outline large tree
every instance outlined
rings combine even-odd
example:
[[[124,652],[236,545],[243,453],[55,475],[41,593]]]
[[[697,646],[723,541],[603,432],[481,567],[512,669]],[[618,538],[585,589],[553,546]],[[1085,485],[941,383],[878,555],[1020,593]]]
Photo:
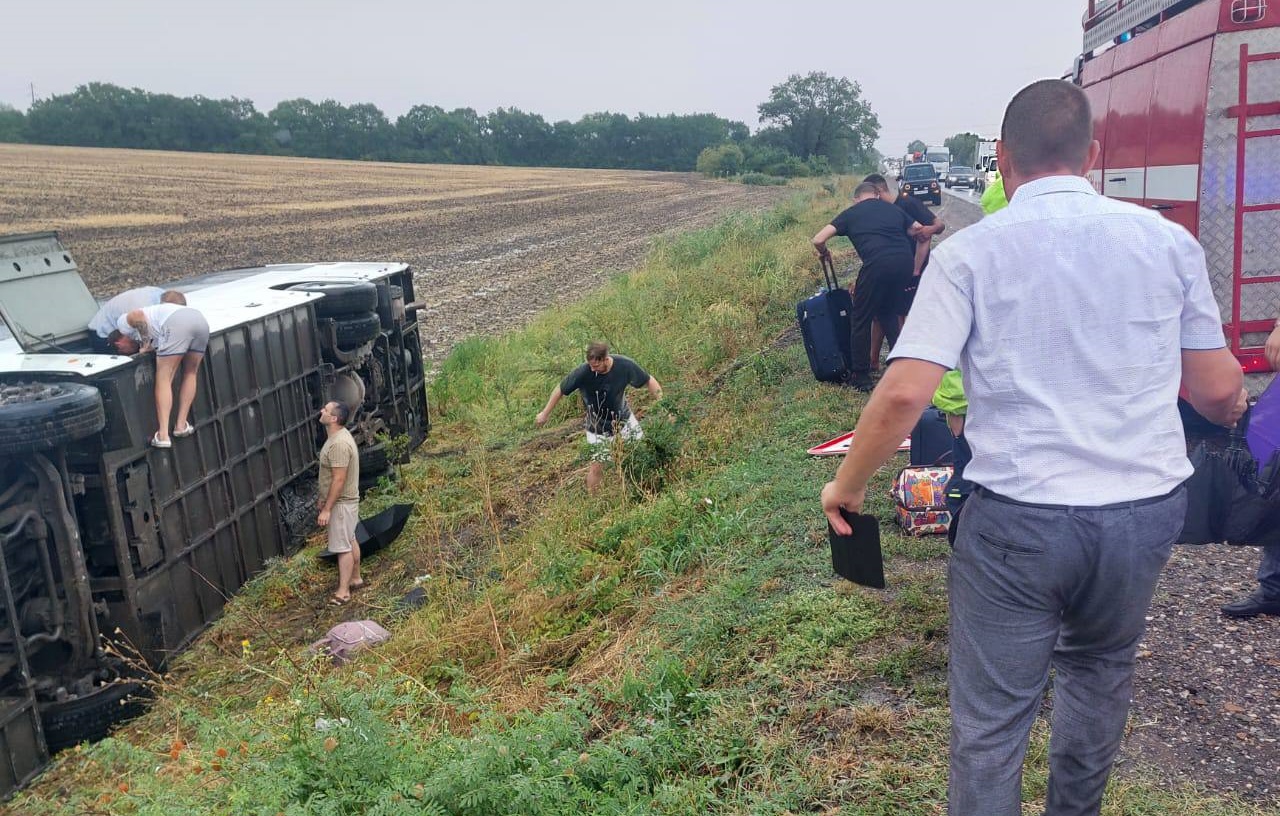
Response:
[[[396,120],[395,127],[404,157],[410,160],[431,162],[477,164],[483,161],[481,146],[483,122],[472,108],[460,108],[448,113],[435,105],[416,105]]]
[[[924,153],[927,149],[927,144],[922,140],[916,139],[909,143],[907,150],[908,153]]]
[[[20,111],[4,103],[0,103],[0,142],[22,142],[25,123],[25,117]]]
[[[976,163],[976,151],[980,137],[976,134],[968,132],[956,134],[945,140],[944,144],[949,150],[952,156],[952,164],[971,167]]]
[[[804,160],[816,155],[826,157],[838,172],[866,163],[872,145],[879,133],[879,120],[861,96],[860,85],[845,78],[837,78],[822,72],[812,72],[806,75],[792,75],[784,82],[772,88],[769,99],[758,106],[760,121],[770,126],[765,130],[776,131],[777,143]]]

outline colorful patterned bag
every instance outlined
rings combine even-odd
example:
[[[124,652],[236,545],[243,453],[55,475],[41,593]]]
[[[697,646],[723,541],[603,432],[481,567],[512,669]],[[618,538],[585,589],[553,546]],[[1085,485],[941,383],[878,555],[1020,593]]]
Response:
[[[914,536],[947,533],[951,520],[951,515],[947,503],[947,488],[953,472],[952,466],[915,466],[905,468],[897,475],[890,493],[896,504],[896,514],[898,522],[904,533]]]

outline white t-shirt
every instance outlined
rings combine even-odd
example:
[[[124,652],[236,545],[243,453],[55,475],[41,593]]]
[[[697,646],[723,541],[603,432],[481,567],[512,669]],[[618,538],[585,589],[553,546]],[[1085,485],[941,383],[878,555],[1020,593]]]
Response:
[[[163,332],[164,324],[173,313],[186,307],[180,304],[168,303],[159,303],[152,305],[140,307],[145,317],[150,331],[150,337],[156,345],[161,345],[165,336]],[[117,318],[116,327],[126,336],[140,342],[146,339],[127,322],[127,312]]]
[[[140,287],[122,292],[104,303],[88,324],[88,328],[96,333],[99,337],[106,338],[116,328],[120,317],[130,311],[159,303],[164,290],[159,287]]]
[[[1192,473],[1176,404],[1181,377],[1181,349],[1204,350],[1225,347],[1220,314],[1211,289],[1202,248],[1188,231],[1154,212],[1098,195],[1084,178],[1065,176],[1039,179],[1019,187],[1008,207],[955,234],[935,250],[892,358],[917,358],[961,370],[969,403],[965,434],[974,454],[965,476],[990,490],[1021,501],[1092,507],[1170,493]]]

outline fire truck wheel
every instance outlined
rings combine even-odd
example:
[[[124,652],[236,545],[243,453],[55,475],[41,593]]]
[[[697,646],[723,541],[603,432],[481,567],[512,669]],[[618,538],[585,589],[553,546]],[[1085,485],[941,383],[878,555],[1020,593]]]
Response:
[[[377,314],[372,312],[360,314],[334,318],[335,335],[339,349],[348,350],[355,348],[377,337],[381,330],[381,322]]]
[[[138,716],[145,711],[146,692],[142,684],[135,682],[116,682],[97,687],[90,693],[65,702],[49,703],[41,706],[41,717],[46,745],[51,753],[88,741],[96,741],[106,736],[112,725]]]
[[[100,394],[95,387],[76,383],[0,383],[0,455],[29,453],[54,447],[98,433],[105,425],[105,416]]]
[[[377,308],[377,287],[372,283],[361,281],[322,281],[301,283],[288,286],[290,290],[325,294],[324,298],[318,301],[315,308],[318,317],[333,317],[370,312]]]

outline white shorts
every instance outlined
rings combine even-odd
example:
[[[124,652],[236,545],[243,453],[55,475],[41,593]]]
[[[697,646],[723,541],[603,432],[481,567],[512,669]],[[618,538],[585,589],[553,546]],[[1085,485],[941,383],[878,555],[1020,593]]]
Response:
[[[594,462],[608,463],[613,461],[612,453],[615,440],[614,434],[597,434],[587,430],[586,435],[590,453],[590,460]],[[621,431],[621,438],[625,441],[635,441],[643,438],[644,434],[637,418],[633,413],[623,425]]]

